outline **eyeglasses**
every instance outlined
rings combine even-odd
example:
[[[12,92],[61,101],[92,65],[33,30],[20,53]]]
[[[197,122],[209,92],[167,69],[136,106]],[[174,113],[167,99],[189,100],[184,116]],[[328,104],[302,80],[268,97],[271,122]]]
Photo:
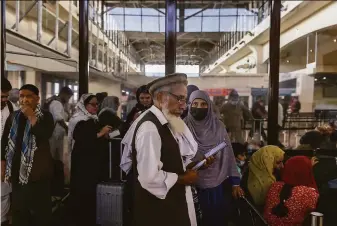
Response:
[[[187,100],[186,96],[180,95],[181,96],[177,95],[176,95],[170,92],[168,92],[171,96],[175,98],[180,104],[186,104]]]
[[[10,96],[6,95],[1,95],[1,99],[8,98]]]

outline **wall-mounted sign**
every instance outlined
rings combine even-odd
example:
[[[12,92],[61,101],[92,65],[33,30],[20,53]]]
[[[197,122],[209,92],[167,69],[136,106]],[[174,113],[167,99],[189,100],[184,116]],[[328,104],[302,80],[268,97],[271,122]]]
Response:
[[[267,96],[268,94],[268,89],[266,88],[252,88],[251,91],[251,95],[254,96]],[[296,88],[280,88],[279,91],[279,96],[284,96],[291,95],[296,92]]]
[[[210,96],[225,96],[229,95],[229,94],[232,89],[218,88],[216,89],[207,89],[203,90],[206,91],[209,95]]]

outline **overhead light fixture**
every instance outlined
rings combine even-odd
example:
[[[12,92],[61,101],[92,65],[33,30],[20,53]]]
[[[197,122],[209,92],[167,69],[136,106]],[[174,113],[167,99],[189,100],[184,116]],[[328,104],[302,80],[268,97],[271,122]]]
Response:
[[[336,43],[337,41],[337,39],[335,39],[332,41]]]
[[[317,78],[315,78],[314,81],[317,81]]]
[[[323,80],[326,80],[326,77],[323,77]]]
[[[311,50],[310,48],[310,52],[313,52],[312,48]]]
[[[285,62],[289,63],[291,61],[288,60]]]

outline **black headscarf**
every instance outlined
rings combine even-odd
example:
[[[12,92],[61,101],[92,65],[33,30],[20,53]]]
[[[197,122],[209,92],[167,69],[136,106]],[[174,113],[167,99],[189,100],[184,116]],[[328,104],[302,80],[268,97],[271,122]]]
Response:
[[[126,122],[130,124],[131,124],[134,118],[135,114],[139,113],[137,112],[142,112],[146,110],[152,106],[153,104],[153,103],[149,106],[145,106],[140,103],[140,96],[142,93],[146,94],[150,94],[148,89],[147,86],[148,85],[144,85],[140,87],[139,87],[136,92],[136,97],[137,103],[135,107],[134,106],[128,115],[127,114],[127,118]]]
[[[193,85],[188,85],[187,88],[187,101],[189,101],[191,94],[195,91],[199,90],[199,88],[197,86]],[[181,117],[183,120],[188,114],[188,104],[190,103],[187,103],[187,106],[183,113]]]

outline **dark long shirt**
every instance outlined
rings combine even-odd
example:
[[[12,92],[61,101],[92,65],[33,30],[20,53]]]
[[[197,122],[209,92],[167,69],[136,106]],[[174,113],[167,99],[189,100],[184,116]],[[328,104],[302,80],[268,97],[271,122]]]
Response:
[[[29,181],[37,181],[41,179],[49,179],[53,171],[52,166],[52,159],[50,151],[49,140],[52,135],[54,128],[54,123],[52,115],[49,112],[43,111],[43,117],[32,127],[31,132],[36,136],[37,149],[34,155],[33,166]],[[12,173],[11,182],[15,184],[18,182],[21,162],[21,157],[22,145],[25,127],[26,125],[27,119],[21,112],[19,118],[15,148],[15,151],[12,162]],[[10,115],[7,119],[1,141],[1,160],[5,161],[6,151],[5,151],[8,144],[8,139],[14,116],[17,111]]]

